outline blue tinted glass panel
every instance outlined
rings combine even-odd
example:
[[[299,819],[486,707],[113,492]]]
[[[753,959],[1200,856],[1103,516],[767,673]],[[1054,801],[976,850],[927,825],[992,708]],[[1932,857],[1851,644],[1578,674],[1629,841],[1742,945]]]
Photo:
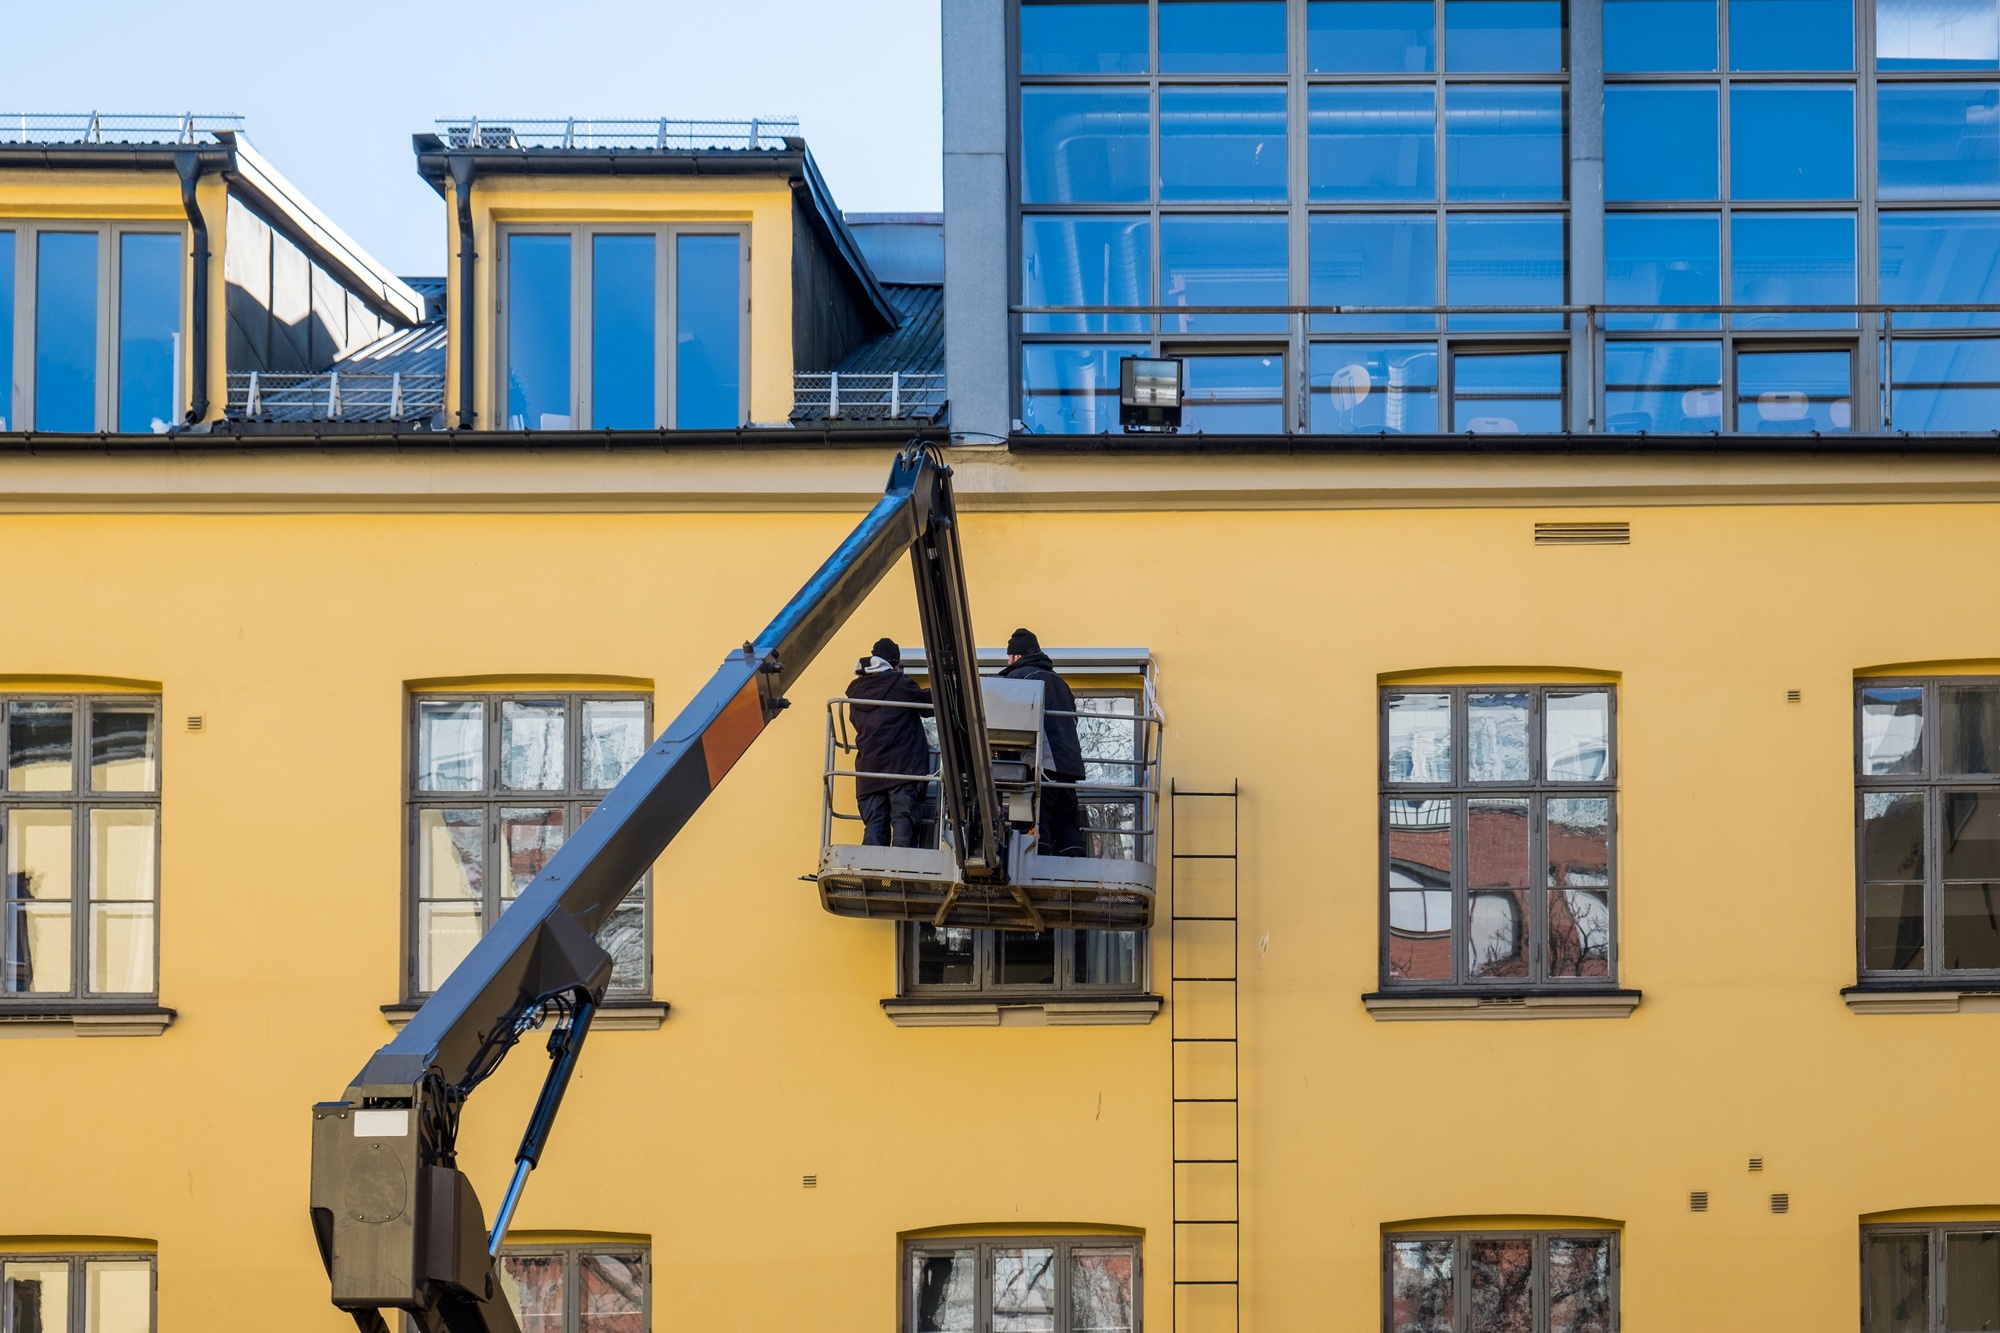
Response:
[[[1892,351],[1892,393],[1890,427],[1897,430],[1989,432],[2000,428],[2000,339],[1913,340],[1895,339]]]
[[[1884,70],[1988,70],[2000,68],[2000,7],[1991,0],[1876,0],[1877,67]]]
[[[1719,95],[1715,88],[1616,86],[1605,89],[1605,193],[1608,200],[1655,201],[1699,201],[1719,199]]]
[[[1740,305],[1851,304],[1856,301],[1855,219],[1850,215],[1771,214],[1735,214],[1731,221],[1731,301]],[[1854,327],[1853,313],[1742,314],[1734,318],[1738,329],[1779,328]]]
[[[1565,164],[1562,90],[1554,87],[1451,87],[1447,88],[1445,109],[1446,199],[1456,201],[1553,201],[1563,199]]]
[[[1284,73],[1286,68],[1286,7],[1282,0],[1160,0],[1159,9],[1160,65],[1164,73]]]
[[[1606,302],[1618,305],[1719,305],[1721,301],[1721,218],[1712,214],[1608,214],[1605,220]],[[1607,313],[1604,323],[1610,329],[1713,329],[1722,326],[1719,313]]]
[[[1280,354],[1229,356],[1190,356],[1184,362],[1184,400],[1182,432],[1273,434],[1283,432],[1284,358]]]
[[[1396,343],[1388,344],[1314,344],[1311,349],[1311,430],[1317,433],[1435,433],[1438,428],[1437,383],[1437,349],[1433,343]]]
[[[1310,223],[1310,303],[1315,305],[1426,306],[1436,305],[1436,222],[1429,215],[1344,215],[1313,218]],[[1312,324],[1316,330],[1349,329],[1379,331],[1435,329],[1435,315],[1315,315]]]
[[[1022,273],[1024,306],[1096,305],[1143,305],[1151,303],[1150,221],[1142,217],[1029,217],[1023,219]],[[1145,332],[1150,324],[1148,315],[1031,315],[1022,316],[1024,332]]]
[[[1435,11],[1431,0],[1310,0],[1308,7],[1308,70],[1315,73],[1428,72],[1435,68]]]
[[[1287,223],[1284,217],[1183,216],[1171,215],[1161,217],[1161,305],[1288,305]],[[1285,331],[1288,321],[1284,315],[1171,315],[1162,317],[1162,331],[1172,333],[1203,331]]]
[[[1846,71],[1854,68],[1854,18],[1851,0],[1728,0],[1730,68],[1743,71]]]
[[[1566,298],[1563,219],[1547,216],[1479,215],[1448,217],[1446,227],[1446,302],[1453,306],[1493,306],[1562,305]],[[1453,328],[1560,328],[1564,318],[1559,314],[1507,316],[1492,314],[1450,317]]]
[[[178,235],[127,233],[119,236],[118,427],[119,431],[163,433],[178,422],[178,368],[180,347],[182,242]]]
[[[1435,91],[1431,87],[1313,87],[1308,93],[1309,143],[1309,197],[1315,201],[1426,201],[1436,199],[1435,124]]]
[[[1878,161],[1880,198],[1888,199],[1992,198],[2000,195],[2000,85],[1990,84],[1895,85],[1878,88]]]
[[[742,346],[741,237],[737,235],[681,235],[676,237],[675,364],[675,426],[682,429],[723,428],[740,425],[746,419],[742,395]]]
[[[1563,431],[1563,355],[1555,351],[1518,354],[1456,354],[1453,361],[1453,430],[1477,433],[1550,433]]]
[[[1078,202],[1097,203],[1148,202],[1151,182],[1149,93],[1142,91],[1033,87],[1021,89],[1022,121],[1022,203]]]
[[[597,235],[592,237],[592,427],[603,429],[648,429],[660,424],[656,419],[656,237],[649,235]]]
[[[516,235],[508,237],[508,429],[565,429],[572,426],[571,361],[571,240],[568,236]]]
[[[1284,89],[1168,88],[1161,91],[1160,197],[1163,201],[1200,202],[1283,202],[1287,196],[1286,110]]]
[[[1445,69],[1454,72],[1551,72],[1563,69],[1564,33],[1560,0],[1447,0],[1445,11]]]
[[[20,429],[24,423],[17,422],[13,404],[16,235],[12,232],[0,232],[0,431]]]
[[[1615,432],[1707,432],[1723,429],[1722,348],[1719,342],[1611,342],[1605,347],[1605,429]]]
[[[97,430],[98,234],[43,232],[37,236],[37,287],[35,321],[35,429],[52,431],[92,431]]]
[[[1709,72],[1718,69],[1716,0],[1604,0],[1604,59],[1607,72]]]
[[[1882,213],[1878,221],[1880,300],[1886,304],[2000,304],[2000,213],[1966,211],[1935,213]],[[1908,313],[1894,312],[1894,327],[1901,329],[2000,325],[2000,315],[1977,313]]]
[[[1851,425],[1850,356],[1846,351],[1739,351],[1737,359],[1737,430],[1749,432],[1768,433],[1846,432]]]
[[[1028,74],[1135,74],[1148,72],[1148,9],[1144,3],[1066,3],[1061,0],[1023,0],[1020,10],[1021,73]]]
[[[1846,199],[1854,197],[1853,89],[1737,86],[1731,90],[1731,197],[1740,200]]]
[[[1064,434],[1118,432],[1120,361],[1127,356],[1147,357],[1150,348],[1144,343],[1129,345],[1075,345],[1025,344],[1021,347],[1022,383],[1021,419],[1028,433]]]

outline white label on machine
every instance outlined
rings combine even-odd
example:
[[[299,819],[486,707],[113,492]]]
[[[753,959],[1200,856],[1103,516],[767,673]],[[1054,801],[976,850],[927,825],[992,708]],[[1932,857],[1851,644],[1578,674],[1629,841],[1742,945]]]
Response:
[[[410,1112],[406,1109],[375,1109],[371,1110],[357,1110],[354,1115],[354,1132],[356,1137],[406,1137],[409,1133],[409,1120]]]

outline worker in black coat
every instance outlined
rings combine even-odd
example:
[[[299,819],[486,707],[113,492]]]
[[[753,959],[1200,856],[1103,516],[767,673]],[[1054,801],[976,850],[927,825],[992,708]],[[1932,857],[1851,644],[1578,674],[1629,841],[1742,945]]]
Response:
[[[1044,724],[1039,764],[1043,778],[1038,816],[1040,854],[1081,858],[1086,854],[1078,795],[1073,786],[1050,786],[1050,782],[1068,784],[1083,782],[1086,773],[1078,734],[1075,695],[1060,677],[1032,630],[1017,629],[1007,642],[1007,666],[999,674],[1010,679],[1037,680],[1043,682]]]
[[[907,774],[925,778],[932,773],[931,750],[921,719],[927,710],[853,703],[848,709],[856,734],[855,778],[858,805],[864,821],[864,845],[915,847],[930,820],[929,781],[905,781],[893,777],[864,775]],[[900,646],[885,636],[873,645],[870,656],[860,659],[847,697],[900,704],[930,704],[931,694],[900,671]]]

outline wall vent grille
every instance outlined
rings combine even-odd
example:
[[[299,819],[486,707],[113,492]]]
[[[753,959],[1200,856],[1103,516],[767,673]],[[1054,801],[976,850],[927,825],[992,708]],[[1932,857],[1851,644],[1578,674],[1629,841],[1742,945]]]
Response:
[[[205,725],[205,719],[203,715],[188,715],[186,719],[186,726],[188,731],[198,732],[203,730]]]
[[[1770,1207],[1773,1214],[1788,1214],[1790,1202],[1788,1193],[1775,1193],[1770,1196]]]
[[[1631,539],[1629,522],[1537,522],[1534,526],[1534,543],[1542,545],[1629,544]]]
[[[1705,1190],[1690,1191],[1689,1198],[1689,1208],[1691,1212],[1706,1212],[1709,1208],[1709,1192]]]
[[[802,1188],[811,1189],[817,1188],[818,1184],[818,1178],[817,1174],[804,1174],[802,1177]]]
[[[1788,702],[1800,702],[1802,698],[1802,692],[1798,689],[1791,689],[1786,691],[1786,697]]]
[[[1748,1170],[1754,1172],[1761,1172],[1764,1168],[1764,1159],[1760,1156],[1753,1156],[1748,1159]]]

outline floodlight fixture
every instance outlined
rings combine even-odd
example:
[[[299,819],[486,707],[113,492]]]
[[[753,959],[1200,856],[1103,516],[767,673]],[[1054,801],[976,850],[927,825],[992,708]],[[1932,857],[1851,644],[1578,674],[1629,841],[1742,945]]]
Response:
[[[1183,393],[1183,360],[1176,358],[1125,357],[1120,361],[1120,424],[1126,432],[1153,431],[1176,432],[1181,424]]]

